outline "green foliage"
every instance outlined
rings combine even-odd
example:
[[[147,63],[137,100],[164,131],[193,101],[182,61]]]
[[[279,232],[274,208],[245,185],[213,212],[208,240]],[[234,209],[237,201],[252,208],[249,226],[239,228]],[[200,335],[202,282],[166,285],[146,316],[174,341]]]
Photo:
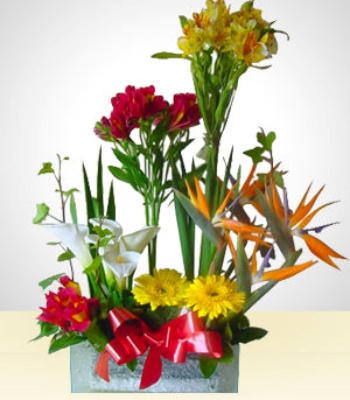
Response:
[[[246,344],[252,341],[262,339],[268,332],[264,329],[256,327],[251,327],[248,318],[243,314],[239,314],[231,321],[232,339],[231,343],[232,345],[240,343]]]
[[[274,132],[270,132],[266,135],[264,131],[261,129],[262,130],[257,133],[257,141],[262,145],[249,150],[248,150],[243,153],[244,154],[251,158],[253,163],[258,163],[264,161],[265,159],[263,155],[267,152],[271,155],[272,153],[272,146],[274,142],[276,139],[276,135]]]
[[[217,367],[218,363],[218,359],[213,358],[205,356],[200,356],[199,366],[202,373],[205,378],[210,378],[215,371]]]
[[[180,202],[189,215],[200,229],[201,229],[203,233],[214,245],[218,247],[223,244],[223,239],[218,232],[207,218],[192,204],[190,200],[181,193],[177,191],[174,191],[176,197]]]
[[[39,170],[38,175],[46,174],[50,173],[54,173],[55,172],[54,170],[51,162],[45,162],[44,164],[43,162],[42,168]]]
[[[59,280],[60,277],[64,275],[63,273],[60,273],[47,278],[39,282],[38,285],[44,290],[48,287],[53,283]]]
[[[57,351],[68,347],[82,342],[86,340],[87,339],[79,334],[73,332],[63,336],[60,334],[55,335],[52,339],[49,348],[49,354],[53,353]]]
[[[237,287],[238,291],[243,291],[247,297],[250,295],[251,291],[252,282],[250,264],[244,249],[243,240],[238,236],[237,239],[237,264],[236,268],[237,274]]]
[[[44,221],[47,217],[49,215],[50,209],[45,203],[41,203],[36,205],[36,216],[33,218],[32,223],[34,224],[38,224]]]
[[[40,334],[36,337],[31,340],[31,341],[35,341],[44,337],[48,337],[57,333],[59,329],[60,328],[56,325],[52,324],[42,321],[38,321],[38,324],[40,328]]]
[[[61,262],[66,261],[68,261],[76,257],[75,256],[70,250],[68,250],[58,256],[57,261]]]

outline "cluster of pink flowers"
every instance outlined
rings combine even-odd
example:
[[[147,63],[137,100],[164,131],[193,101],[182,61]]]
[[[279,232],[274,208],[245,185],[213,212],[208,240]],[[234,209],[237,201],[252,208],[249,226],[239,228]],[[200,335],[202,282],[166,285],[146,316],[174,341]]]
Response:
[[[59,326],[64,331],[71,331],[84,332],[89,326],[91,322],[91,310],[98,308],[98,299],[89,299],[81,295],[80,287],[77,283],[73,281],[67,276],[60,277],[60,282],[63,286],[58,289],[57,293],[50,291],[46,296],[46,307],[41,307],[42,313],[38,316],[38,320]]]
[[[140,127],[140,121],[150,121],[157,124],[165,119],[166,123],[166,128],[169,133],[174,131],[187,129],[198,124],[201,117],[195,94],[187,93],[174,95],[173,104],[170,105],[161,95],[156,95],[154,86],[137,88],[128,85],[123,93],[118,93],[111,100],[113,108],[109,118],[104,117],[95,125],[95,132],[102,140],[108,140],[129,139],[133,129]]]

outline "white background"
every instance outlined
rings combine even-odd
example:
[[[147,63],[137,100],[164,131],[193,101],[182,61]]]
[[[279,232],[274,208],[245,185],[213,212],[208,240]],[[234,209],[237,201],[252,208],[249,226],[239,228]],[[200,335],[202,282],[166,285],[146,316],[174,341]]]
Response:
[[[96,120],[110,112],[110,98],[130,84],[137,86],[155,85],[158,92],[171,102],[174,92],[193,92],[188,62],[181,60],[161,61],[150,58],[153,53],[164,50],[177,52],[176,40],[181,34],[178,15],[190,15],[204,6],[204,0],[148,1],[114,0],[13,0],[0,2],[0,33],[1,53],[0,96],[1,100],[0,173],[1,247],[0,269],[1,273],[0,310],[34,310],[45,301],[37,282],[66,268],[56,262],[56,250],[44,244],[53,239],[44,229],[31,224],[36,203],[46,202],[54,208],[58,197],[53,192],[55,187],[49,176],[36,177],[43,161],[54,161],[57,153],[72,158],[66,166],[66,188],[75,187],[82,189],[81,163],[85,162],[90,176],[94,178],[98,150],[102,143],[106,166],[114,162],[109,145],[101,142],[92,132]],[[317,222],[341,222],[322,233],[322,239],[342,254],[350,258],[349,238],[350,224],[350,182],[348,176],[348,140],[350,116],[349,102],[348,19],[350,4],[345,0],[320,1],[314,0],[260,0],[255,3],[267,21],[277,20],[276,27],[289,32],[291,40],[287,41],[283,35],[278,36],[280,53],[271,61],[272,67],[268,71],[251,70],[242,78],[224,139],[223,149],[235,148],[235,167],[249,165],[242,151],[255,146],[255,135],[260,126],[278,134],[274,155],[289,172],[287,179],[291,206],[295,207],[308,185],[313,182],[313,193],[322,185],[327,184],[318,204],[334,200],[341,200],[323,212]],[[278,285],[254,308],[269,310],[350,310],[350,264],[345,261],[339,263],[341,273],[321,262],[301,275]],[[180,268],[181,261],[172,211],[165,206],[161,226],[158,268]],[[121,183],[115,186],[117,194],[117,217],[128,233],[144,225],[141,199]],[[200,148],[201,127],[195,130]],[[82,192],[78,197],[80,205],[84,205]],[[241,3],[233,2],[232,9],[236,10]],[[111,180],[106,173],[106,184]],[[79,217],[84,223],[84,213]]]

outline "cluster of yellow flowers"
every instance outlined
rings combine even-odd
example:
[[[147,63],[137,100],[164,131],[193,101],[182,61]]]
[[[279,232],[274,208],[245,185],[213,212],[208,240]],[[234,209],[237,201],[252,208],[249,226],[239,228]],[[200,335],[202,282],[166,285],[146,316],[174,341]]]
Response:
[[[277,42],[274,35],[274,29],[271,28],[271,23],[266,22],[261,15],[261,10],[253,8],[253,1],[249,1],[243,4],[239,11],[231,13],[224,0],[212,1],[214,0],[207,0],[206,5],[207,8],[198,13],[193,13],[193,19],[189,19],[182,23],[184,36],[180,37],[178,41],[178,46],[182,51],[184,57],[203,51],[213,49],[218,52],[233,52],[238,59],[245,60],[248,66],[268,58],[277,52]]]
[[[191,282],[187,281],[180,273],[172,269],[155,270],[153,275],[146,274],[142,275],[135,279],[138,285],[135,285],[132,291],[135,299],[142,305],[149,304],[152,311],[156,310],[159,306],[173,306],[182,307],[184,306],[198,312],[199,317],[207,317],[211,320],[220,316],[226,317],[230,311],[237,313],[242,311],[245,301],[245,296],[244,292],[237,291],[237,283],[233,282],[222,275],[215,275],[201,276],[195,279]]]

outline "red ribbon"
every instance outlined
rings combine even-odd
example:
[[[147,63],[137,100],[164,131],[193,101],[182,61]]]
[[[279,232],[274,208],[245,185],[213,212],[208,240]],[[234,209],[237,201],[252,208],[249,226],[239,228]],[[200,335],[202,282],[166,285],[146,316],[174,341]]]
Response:
[[[195,312],[189,312],[161,326],[157,331],[153,331],[139,318],[124,308],[115,308],[109,312],[109,319],[115,336],[106,346],[99,358],[96,367],[96,372],[100,377],[109,382],[108,360],[110,356],[119,365],[125,364],[142,355],[149,349],[141,376],[140,389],[148,388],[160,379],[162,371],[162,357],[176,363],[185,363],[187,354],[192,353],[202,354],[214,358],[221,358],[223,355],[221,337],[218,332],[206,331],[203,322]]]

